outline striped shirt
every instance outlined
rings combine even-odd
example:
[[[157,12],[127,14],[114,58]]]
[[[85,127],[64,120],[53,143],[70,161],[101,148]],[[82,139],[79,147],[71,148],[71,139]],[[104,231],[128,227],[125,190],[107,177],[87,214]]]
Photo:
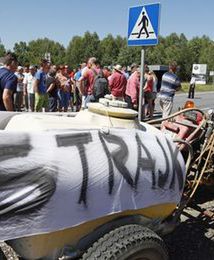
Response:
[[[180,86],[181,84],[179,79],[176,74],[175,74],[171,72],[167,72],[163,74],[162,81],[160,91],[159,97],[161,98],[168,99],[173,99],[174,96],[176,91]]]

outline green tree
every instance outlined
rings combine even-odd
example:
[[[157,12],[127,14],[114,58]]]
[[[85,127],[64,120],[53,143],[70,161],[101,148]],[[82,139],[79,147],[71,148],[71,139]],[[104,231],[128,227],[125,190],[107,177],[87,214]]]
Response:
[[[206,64],[207,64],[208,70],[209,71],[213,71],[214,69],[214,42],[212,41],[206,48],[202,48],[200,55],[199,62],[199,63]]]
[[[136,63],[140,64],[141,58],[141,48],[139,47],[134,47],[126,46],[122,48],[121,48],[118,56],[117,63],[118,63],[124,66],[128,66],[132,64],[132,63]]]
[[[3,44],[0,44],[0,57],[4,56],[6,52],[5,48]]]
[[[76,67],[79,63],[85,62],[91,57],[96,57],[99,61],[101,56],[100,53],[100,41],[98,36],[96,32],[92,33],[86,31],[83,37],[78,36],[74,36],[71,40],[68,46],[66,53],[66,60],[68,64],[72,67]]]
[[[38,64],[41,58],[44,58],[45,53],[49,52],[51,55],[51,59],[54,64],[61,64],[66,62],[68,64],[72,67],[76,67],[79,63],[87,61],[88,58],[94,56],[101,61],[102,65],[109,65],[119,63],[122,65],[129,65],[134,62],[140,64],[141,56],[141,47],[127,47],[127,39],[118,35],[114,38],[111,34],[107,35],[103,40],[100,40],[96,32],[92,33],[87,31],[82,37],[78,36],[74,36],[71,40],[66,51],[63,45],[46,38],[32,41],[28,44],[24,42],[15,43],[14,52],[16,53],[21,64],[31,63]],[[158,45],[154,46],[145,47],[145,62],[152,65],[156,64],[167,65],[173,60],[177,62],[180,67],[179,74],[182,80],[189,80],[191,74],[192,64],[197,63],[203,63],[208,64],[208,70],[214,70],[214,43],[208,36],[196,37],[188,41],[184,34],[179,34],[173,33],[164,38],[160,36]],[[0,45],[0,56],[4,55],[5,49],[3,45]]]
[[[161,65],[165,65],[166,60],[165,47],[164,42],[165,44],[165,39],[163,37],[159,36],[159,44],[155,46],[149,47],[147,47],[146,53],[146,57],[148,64],[156,65],[155,64]]]
[[[84,49],[83,41],[82,37],[78,36],[74,36],[70,42],[67,48],[66,53],[66,63],[73,68],[77,66],[79,64],[85,61],[86,61],[84,55],[83,49]]]
[[[22,41],[18,43],[15,43],[13,50],[17,57],[20,64],[24,66],[25,65],[29,65],[30,63],[30,59],[28,46],[26,42],[22,42]]]
[[[213,51],[214,41],[212,41],[209,37],[205,36],[203,36],[200,40],[200,45],[201,49],[200,47],[199,63],[204,63],[209,64],[211,65],[213,61],[213,55],[214,57]]]
[[[190,60],[191,54],[188,48],[188,41],[185,36],[184,34],[178,35],[175,33],[170,34],[172,35],[167,36],[163,42],[163,47],[165,59],[165,64],[167,65],[172,61],[176,61],[180,69],[178,73],[181,79],[184,80],[188,80],[190,76],[191,72]]]
[[[98,36],[96,32],[92,33],[91,33],[87,31],[84,35],[82,41],[83,39],[83,50],[82,48],[83,54],[83,59],[86,60],[91,57],[96,57],[99,61],[101,57],[100,53],[100,49],[99,44],[100,46],[100,41]]]
[[[35,64],[39,64],[41,59],[44,58],[45,58],[45,53],[50,53],[51,57],[51,61],[52,63],[57,65],[62,64],[65,62],[65,50],[64,46],[59,43],[54,41],[47,38],[43,38],[45,39],[39,39],[32,41],[30,41],[28,47],[29,51],[29,55],[31,63]]]
[[[202,36],[204,37],[195,37],[188,42],[188,54],[189,70],[189,74],[191,74],[192,66],[194,64],[203,63],[208,64],[208,69],[213,67],[214,57],[213,50],[213,46],[214,42],[208,37],[206,36]]]
[[[180,39],[178,35],[175,33],[173,33],[171,34],[165,38],[164,44],[165,52],[165,60],[166,64],[168,64],[172,61],[177,61],[178,64],[180,60],[180,42],[179,44]]]
[[[103,65],[109,65],[114,64],[117,60],[117,58],[119,53],[119,49],[117,44],[115,40],[111,34],[108,35],[108,36],[103,39],[100,43],[100,47],[101,63]]]
[[[118,34],[115,39],[115,42],[118,50],[121,50],[119,49],[123,48],[127,46],[127,38],[119,36]]]
[[[191,40],[188,42],[188,46],[191,53],[192,59],[191,58],[192,63],[200,63],[200,58],[202,53],[213,44],[213,42],[209,37],[205,36],[204,36],[200,38],[199,37],[195,37]]]

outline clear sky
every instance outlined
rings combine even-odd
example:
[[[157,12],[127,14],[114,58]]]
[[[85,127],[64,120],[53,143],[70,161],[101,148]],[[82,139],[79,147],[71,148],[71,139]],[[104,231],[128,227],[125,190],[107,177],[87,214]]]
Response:
[[[214,0],[162,0],[158,1],[146,0],[144,1],[134,0],[61,0],[57,1],[53,0],[1,0],[0,9],[0,38],[6,49],[12,49],[15,43],[20,41],[24,41],[28,42],[35,39],[47,37],[60,43],[67,47],[73,36],[78,35],[82,36],[86,31],[97,32],[101,40],[110,33],[114,36],[118,35],[127,36],[128,24],[128,13],[129,7],[138,6],[157,2],[161,3],[160,32],[161,36],[166,36],[175,31],[177,34],[184,33],[188,39],[197,36],[207,35],[214,41]]]

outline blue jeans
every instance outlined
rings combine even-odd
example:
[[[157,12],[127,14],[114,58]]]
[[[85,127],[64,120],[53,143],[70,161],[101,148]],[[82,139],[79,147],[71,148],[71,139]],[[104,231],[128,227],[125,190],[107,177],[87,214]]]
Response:
[[[84,108],[87,108],[87,104],[91,102],[95,102],[95,98],[93,94],[89,95],[88,94],[85,98],[84,103]]]
[[[67,110],[67,109],[69,105],[70,93],[68,92],[62,91],[64,90],[59,90],[58,92],[59,104],[59,108],[63,108]]]

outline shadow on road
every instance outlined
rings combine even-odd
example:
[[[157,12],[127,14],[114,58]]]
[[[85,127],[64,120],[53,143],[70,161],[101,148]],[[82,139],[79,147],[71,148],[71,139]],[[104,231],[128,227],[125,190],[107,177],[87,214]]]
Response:
[[[205,192],[202,187],[196,195],[194,201],[190,204],[188,209],[183,212],[184,217],[186,220],[179,225],[174,231],[174,232],[168,235],[164,239],[168,248],[170,256],[170,259],[177,260],[214,260],[214,220],[213,216],[207,216],[205,213],[206,210],[213,210],[214,201],[213,198],[214,198],[213,193]]]
[[[214,232],[209,229],[213,229],[213,221],[208,220],[203,216],[201,216],[196,218],[187,220],[186,222],[180,224],[180,225],[174,232],[164,238],[167,245],[170,255],[170,259],[177,260],[214,260]]]

